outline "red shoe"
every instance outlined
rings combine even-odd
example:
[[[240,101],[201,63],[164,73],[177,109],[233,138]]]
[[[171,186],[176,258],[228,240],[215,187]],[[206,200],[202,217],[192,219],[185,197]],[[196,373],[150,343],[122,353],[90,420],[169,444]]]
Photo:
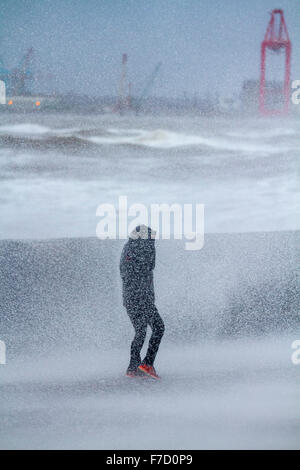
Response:
[[[126,374],[125,374],[126,376],[132,378],[139,377],[143,377],[145,376],[138,368],[135,370],[127,370]]]
[[[133,378],[137,376],[137,373],[134,371],[127,371],[126,374],[127,377]]]
[[[157,375],[155,370],[153,366],[150,366],[146,364],[142,364],[137,368],[140,370],[144,373],[156,379],[160,379],[161,378]]]

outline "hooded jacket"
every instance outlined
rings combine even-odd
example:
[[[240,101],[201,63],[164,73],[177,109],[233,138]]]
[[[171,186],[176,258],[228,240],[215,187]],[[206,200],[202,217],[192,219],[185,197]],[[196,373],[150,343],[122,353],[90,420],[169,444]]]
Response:
[[[156,232],[145,226],[145,225],[138,226],[130,235],[129,239],[124,246],[122,252],[120,262],[120,272],[123,284],[123,305],[127,308],[137,307],[142,304],[154,303],[155,300],[153,278],[153,271],[155,267],[155,236]]]

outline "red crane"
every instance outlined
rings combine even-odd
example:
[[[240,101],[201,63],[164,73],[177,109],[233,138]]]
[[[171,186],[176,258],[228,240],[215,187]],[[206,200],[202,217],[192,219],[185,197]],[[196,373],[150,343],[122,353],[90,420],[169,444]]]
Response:
[[[291,50],[291,45],[284,17],[283,9],[275,9],[271,12],[271,16],[264,39],[261,45],[261,64],[260,87],[260,111],[263,115],[286,114],[288,111],[289,104],[290,76]],[[278,109],[268,109],[266,106],[266,95],[267,91],[266,86],[266,55],[267,49],[276,52],[285,51],[285,71],[283,88],[277,91],[281,94],[283,103],[282,108]]]

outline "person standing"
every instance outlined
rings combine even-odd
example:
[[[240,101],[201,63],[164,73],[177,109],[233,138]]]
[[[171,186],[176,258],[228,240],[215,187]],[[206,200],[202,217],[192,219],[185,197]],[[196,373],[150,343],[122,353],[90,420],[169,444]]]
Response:
[[[129,377],[134,377],[138,375],[149,375],[154,378],[159,378],[154,367],[154,363],[165,328],[164,323],[155,305],[155,300],[153,276],[153,271],[155,267],[155,238],[156,232],[149,227],[144,225],[140,225],[130,234],[129,239],[124,246],[122,252],[120,260],[120,274],[122,279],[123,289],[123,304],[131,321],[135,331],[135,335],[131,344],[130,357],[130,362],[126,374]],[[145,340],[148,324],[152,330],[152,334],[150,338],[147,352],[145,358],[141,360],[141,350]]]

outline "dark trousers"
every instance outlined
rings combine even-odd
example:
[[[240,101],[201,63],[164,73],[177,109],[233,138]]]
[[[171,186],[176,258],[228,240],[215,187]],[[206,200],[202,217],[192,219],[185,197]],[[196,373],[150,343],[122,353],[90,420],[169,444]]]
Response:
[[[154,362],[164,331],[164,324],[154,303],[149,304],[144,304],[133,307],[127,307],[127,312],[135,330],[135,335],[131,345],[131,357],[128,369],[131,370],[136,370],[141,363],[142,362],[153,367]],[[143,362],[140,355],[145,339],[148,324],[152,330],[152,334],[150,338],[147,352]]]

